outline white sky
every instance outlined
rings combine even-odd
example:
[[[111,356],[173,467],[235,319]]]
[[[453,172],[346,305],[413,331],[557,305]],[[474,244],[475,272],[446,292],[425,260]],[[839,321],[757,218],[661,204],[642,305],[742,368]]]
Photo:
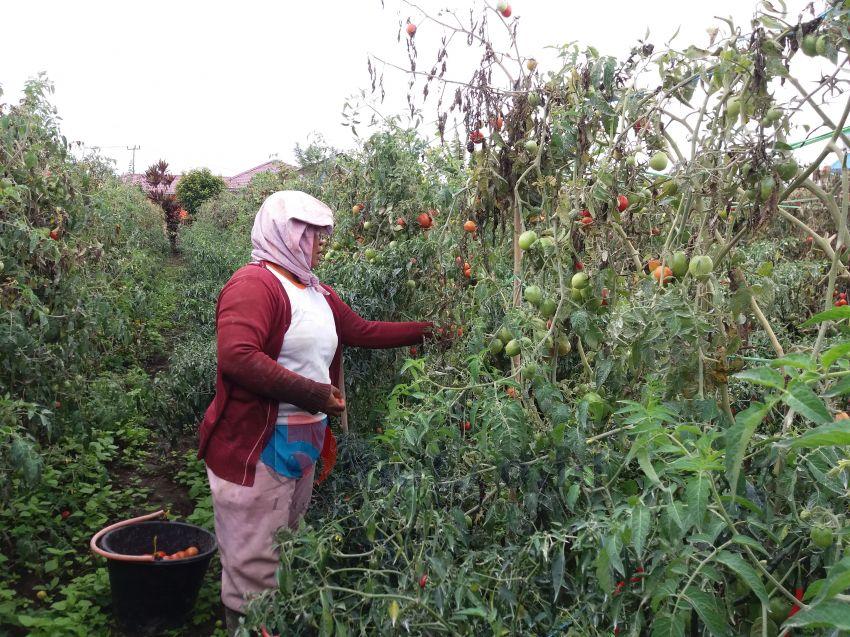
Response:
[[[135,156],[137,173],[159,158],[166,158],[175,173],[203,165],[222,175],[231,175],[267,160],[272,154],[291,162],[294,143],[307,141],[311,133],[319,132],[333,145],[344,148],[353,144],[349,130],[340,126],[344,98],[367,86],[366,58],[369,53],[406,66],[405,46],[396,41],[399,20],[417,13],[399,0],[381,0],[241,2],[179,0],[147,2],[14,0],[3,7],[4,34],[0,41],[0,81],[6,101],[17,101],[23,82],[43,70],[56,85],[55,99],[67,138],[102,148],[103,153],[114,158],[121,173],[129,168],[131,144],[142,146]],[[706,27],[716,23],[713,16],[731,16],[746,30],[755,0],[516,0],[513,13],[520,18],[521,53],[545,60],[544,46],[575,40],[595,45],[601,52],[623,57],[649,26],[654,43],[661,44],[682,27],[676,43],[707,45]],[[388,103],[382,107],[386,115],[402,110],[407,79],[400,71],[385,70]],[[422,69],[430,68],[439,27],[422,23],[416,37]],[[421,0],[420,6],[432,13],[445,6],[464,7],[481,3]],[[807,1],[787,0],[792,22]],[[453,57],[456,65],[464,55],[459,51]],[[467,73],[451,75],[461,80]]]

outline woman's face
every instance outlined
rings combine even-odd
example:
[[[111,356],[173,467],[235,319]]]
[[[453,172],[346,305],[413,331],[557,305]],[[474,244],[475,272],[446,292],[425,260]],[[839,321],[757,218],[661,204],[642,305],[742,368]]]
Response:
[[[320,261],[321,255],[328,237],[322,234],[317,234],[314,239],[311,260],[311,268],[316,268]]]

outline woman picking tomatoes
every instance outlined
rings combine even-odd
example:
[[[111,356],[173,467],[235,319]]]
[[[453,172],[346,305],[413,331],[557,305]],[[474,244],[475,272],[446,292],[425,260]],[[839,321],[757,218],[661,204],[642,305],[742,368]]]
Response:
[[[322,239],[333,231],[333,213],[328,206],[302,191],[281,191],[268,196],[257,213],[252,231],[252,262],[236,271],[220,293],[216,314],[217,336],[216,394],[200,426],[199,458],[205,459],[212,496],[216,532],[222,565],[222,597],[231,634],[235,630],[247,596],[274,587],[278,556],[274,536],[280,526],[296,529],[310,502],[316,461],[322,459],[319,481],[328,476],[336,457],[336,441],[328,425],[328,416],[339,416],[346,408],[339,387],[342,345],[385,349],[421,343],[431,328],[430,322],[370,322],[357,315],[330,287],[320,282],[312,271],[318,262]]]

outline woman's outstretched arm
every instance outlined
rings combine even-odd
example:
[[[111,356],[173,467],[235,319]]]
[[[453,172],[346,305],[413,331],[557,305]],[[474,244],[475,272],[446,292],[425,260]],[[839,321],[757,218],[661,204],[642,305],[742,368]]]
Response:
[[[396,322],[370,321],[363,318],[355,312],[328,286],[324,286],[330,293],[340,319],[340,332],[343,345],[350,346],[380,349],[397,347],[422,343],[425,337],[429,335],[433,324],[429,322]]]

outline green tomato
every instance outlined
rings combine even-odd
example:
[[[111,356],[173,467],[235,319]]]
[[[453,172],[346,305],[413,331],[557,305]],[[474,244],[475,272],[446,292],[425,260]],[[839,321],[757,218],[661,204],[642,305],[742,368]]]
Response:
[[[558,353],[560,356],[564,356],[568,355],[571,351],[571,344],[569,340],[566,336],[561,336],[558,340]]]
[[[597,392],[589,392],[584,395],[582,400],[588,401],[588,414],[592,420],[599,422],[604,418],[607,412],[607,406],[605,402]]]
[[[697,255],[692,258],[688,267],[688,271],[690,275],[700,280],[706,279],[713,269],[713,261],[710,256],[704,255]]]
[[[363,225],[364,230],[369,230],[372,226],[372,222],[370,221],[365,221]]]
[[[377,251],[372,248],[367,248],[364,252],[364,256],[365,256],[367,260],[371,261],[375,259],[377,256]]]
[[[521,351],[521,346],[519,341],[515,339],[511,339],[505,346],[504,352],[510,357],[513,357],[519,355]]]
[[[668,164],[668,156],[663,151],[659,151],[652,155],[649,161],[649,167],[653,170],[659,172],[663,171],[667,168]]]
[[[532,229],[524,232],[520,235],[518,240],[519,246],[522,250],[526,250],[530,249],[533,244],[537,241],[538,237],[536,233]]]
[[[415,280],[409,279],[406,283],[407,287],[411,289],[415,289],[417,286],[417,284]]]
[[[772,194],[775,188],[775,179],[771,176],[766,176],[761,180],[759,188],[759,194],[762,201],[768,200]]]
[[[524,296],[525,300],[536,307],[540,305],[542,301],[543,297],[543,293],[541,288],[536,285],[532,285],[525,288],[524,292]]]
[[[522,367],[521,372],[523,377],[529,380],[533,380],[538,377],[539,373],[539,369],[537,364],[533,362],[528,362]]]
[[[529,94],[528,99],[529,105],[533,108],[540,106],[541,102],[540,94],[533,92]]]
[[[504,344],[499,338],[495,338],[490,341],[489,346],[489,350],[491,354],[495,356],[499,354],[504,350]]]
[[[573,301],[580,302],[583,298],[582,293],[582,289],[572,287],[570,291],[570,296]]]
[[[524,146],[525,150],[531,154],[537,154],[539,147],[537,141],[532,139],[525,142]]]
[[[817,56],[817,38],[815,35],[809,34],[802,39],[801,47],[805,55],[812,57]]]
[[[629,155],[625,160],[625,164],[630,167],[634,167],[636,164],[636,160],[634,156],[635,155]]]
[[[508,327],[502,326],[499,330],[496,335],[499,340],[505,345],[514,338]]]
[[[540,306],[540,311],[542,316],[546,318],[550,318],[554,317],[558,306],[557,302],[553,299],[547,297]]]
[[[589,277],[584,271],[579,271],[574,274],[571,279],[571,286],[572,288],[581,290],[589,285]]]
[[[740,115],[741,111],[741,102],[738,96],[732,96],[727,102],[727,116],[730,120],[734,120]]]
[[[770,601],[769,615],[780,622],[784,622],[790,612],[792,605],[782,595],[775,595]]]
[[[829,527],[817,526],[810,529],[810,538],[813,544],[818,548],[825,549],[829,547],[833,544],[834,536],[833,532]]]
[[[818,37],[816,41],[815,47],[817,55],[825,56],[827,51],[828,39],[826,35],[821,35],[823,36]]]
[[[673,255],[670,261],[670,267],[675,277],[679,279],[683,278],[687,273],[689,264],[686,255],[683,251],[676,251]]]
[[[783,115],[782,109],[774,106],[769,109],[765,115],[764,122],[764,126],[771,126],[780,121]]]
[[[395,240],[393,240],[388,243],[388,247],[391,249],[393,249],[397,247],[397,241]]]
[[[779,164],[776,168],[780,178],[786,181],[790,181],[797,175],[799,168],[795,160],[793,158]]]
[[[675,196],[678,192],[679,187],[677,182],[672,179],[667,179],[661,187],[661,195],[664,197],[670,197]]]

